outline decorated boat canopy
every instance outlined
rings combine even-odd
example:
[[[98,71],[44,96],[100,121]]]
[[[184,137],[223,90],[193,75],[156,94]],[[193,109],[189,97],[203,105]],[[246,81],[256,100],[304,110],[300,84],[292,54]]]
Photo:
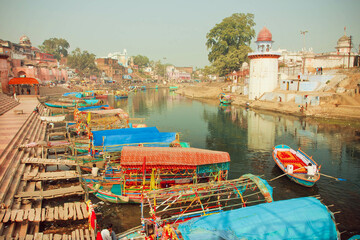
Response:
[[[195,239],[290,239],[340,239],[332,213],[318,199],[311,197],[305,197],[290,200],[276,201],[271,203],[242,208],[217,214],[194,219],[184,223],[179,224],[178,229],[185,240]]]
[[[192,148],[175,148],[153,147],[124,147],[121,154],[121,167],[129,167],[144,166],[144,158],[146,158],[145,162],[146,168],[160,168],[163,166],[168,168],[169,165],[179,167],[184,166],[193,167],[201,165],[205,165],[230,162],[230,157],[227,152],[215,151],[202,149]]]

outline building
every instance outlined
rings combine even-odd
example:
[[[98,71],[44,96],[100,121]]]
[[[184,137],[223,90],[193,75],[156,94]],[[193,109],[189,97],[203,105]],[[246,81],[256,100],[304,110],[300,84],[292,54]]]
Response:
[[[282,55],[277,52],[272,52],[272,35],[270,31],[264,26],[263,29],[259,32],[256,43],[257,45],[257,49],[254,53],[249,53],[248,56],[250,60],[250,67],[249,90],[249,99],[251,100],[260,99],[262,95],[266,92],[272,92],[278,85],[278,58]]]
[[[127,51],[125,48],[122,53],[120,52],[110,53],[108,54],[108,58],[116,59],[120,65],[126,68],[128,67],[128,63],[129,59],[127,52]]]
[[[125,72],[125,67],[119,64],[117,59],[109,58],[97,58],[95,61],[95,63],[99,69],[102,73],[101,75],[105,77],[107,77],[113,80],[117,80],[118,81],[122,80],[122,77]]]
[[[5,55],[1,57],[1,81],[2,91],[5,93],[11,93],[8,84],[9,80],[14,77],[25,77],[36,78],[43,82],[46,81],[67,81],[68,77],[66,69],[59,68],[58,62],[57,61],[52,54],[43,53],[38,49],[32,46],[30,39],[26,35],[22,35],[18,43],[13,43],[9,41],[0,40],[0,55]],[[6,55],[6,64],[4,61]]]
[[[193,72],[193,68],[191,67],[176,67],[172,65],[166,67],[166,73],[167,79],[169,79],[171,81],[178,81],[187,80],[185,81],[191,80],[191,77]]]

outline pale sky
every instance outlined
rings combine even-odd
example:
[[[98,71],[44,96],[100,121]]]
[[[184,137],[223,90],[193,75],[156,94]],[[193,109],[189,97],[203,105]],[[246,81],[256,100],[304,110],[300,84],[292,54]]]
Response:
[[[360,0],[354,0],[246,0],[152,0],[59,0],[0,0],[0,39],[7,40],[18,43],[21,36],[25,34],[29,37],[33,45],[37,47],[45,40],[54,37],[66,39],[70,45],[70,52],[77,47],[83,50],[93,53],[98,57],[105,57],[111,52],[121,52],[126,49],[129,56],[142,55],[146,56],[151,60],[159,60],[179,66],[203,67],[209,64],[207,56],[206,35],[216,24],[235,13],[254,13],[256,36],[264,25],[273,33],[273,51],[279,48],[291,51],[299,51],[304,45],[304,40],[299,31],[307,31],[305,42],[307,48],[312,47],[315,53],[335,51],[336,41],[344,34],[344,26],[348,35],[352,35],[355,47],[354,51],[358,52],[360,41]],[[255,47],[253,39],[251,47]]]

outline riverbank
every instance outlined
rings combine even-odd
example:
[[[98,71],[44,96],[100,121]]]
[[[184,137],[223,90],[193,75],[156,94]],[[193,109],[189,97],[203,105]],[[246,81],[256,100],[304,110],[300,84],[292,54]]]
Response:
[[[204,100],[208,99],[217,100],[219,94],[223,92],[232,95],[233,101],[233,105],[245,106],[250,108],[269,111],[306,117],[327,118],[354,120],[360,120],[360,104],[356,104],[360,101],[360,96],[351,97],[345,94],[340,94],[330,93],[334,96],[326,100],[322,100],[319,106],[302,106],[293,102],[266,101],[258,100],[250,101],[247,96],[237,94],[228,92],[230,83],[199,83],[195,85],[181,85],[177,93],[186,97],[195,99]],[[353,102],[353,104],[344,104],[339,100],[334,101],[334,99],[342,99],[346,98],[348,102]],[[303,92],[304,95],[310,93]],[[317,93],[320,95],[325,93]],[[300,94],[302,93],[298,92],[296,93]]]

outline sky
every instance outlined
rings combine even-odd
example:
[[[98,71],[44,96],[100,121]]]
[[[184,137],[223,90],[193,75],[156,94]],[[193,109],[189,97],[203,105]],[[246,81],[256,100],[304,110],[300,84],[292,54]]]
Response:
[[[59,1],[51,0],[0,0],[0,39],[18,43],[21,35],[27,35],[34,46],[38,47],[45,40],[53,37],[66,39],[70,45],[70,52],[77,47],[83,50],[93,53],[98,57],[106,57],[109,53],[120,52],[126,49],[129,56],[143,55],[152,60],[172,64],[179,67],[191,66],[201,68],[210,64],[208,60],[208,50],[206,46],[206,34],[218,23],[235,13],[250,13],[254,14],[256,36],[265,25],[271,32],[273,37],[273,50],[284,49],[291,51],[299,51],[304,47],[313,49],[315,53],[329,52],[334,51],[338,39],[344,35],[344,26],[348,36],[352,36],[355,47],[354,51],[358,52],[360,41],[360,0],[354,0],[255,0],[152,0],[63,0]],[[252,42],[251,47],[255,50],[256,37]],[[305,35],[305,40],[300,31],[308,31]]]

